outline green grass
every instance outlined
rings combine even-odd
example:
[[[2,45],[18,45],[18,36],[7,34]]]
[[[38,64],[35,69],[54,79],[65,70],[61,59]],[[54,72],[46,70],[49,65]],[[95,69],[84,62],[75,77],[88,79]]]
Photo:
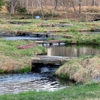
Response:
[[[4,55],[8,55],[8,56],[16,58],[17,56],[17,58],[27,56],[31,57],[36,54],[44,52],[46,52],[44,48],[40,46],[38,46],[38,45],[31,48],[25,49],[18,49],[18,46],[23,46],[32,44],[36,44],[34,42],[30,40],[31,41],[17,40],[13,41],[5,40],[0,39],[0,44],[1,48],[0,49],[0,53],[3,53]]]
[[[28,41],[21,40],[13,41],[6,40],[0,39],[0,58],[2,58],[0,61],[0,66],[1,64],[0,69],[1,69],[0,73],[5,72],[13,72],[11,71],[18,72],[22,72],[26,71],[24,72],[30,71],[29,67],[25,67],[28,66],[30,66],[31,58],[32,57],[37,54],[45,53],[46,51],[47,50],[43,47],[37,45],[33,47],[25,49],[18,49],[18,46],[23,46],[31,44],[35,44],[34,42],[30,40]]]
[[[97,84],[95,83],[91,84],[85,85],[80,85],[68,87],[65,89],[53,92],[46,92],[48,91],[44,92],[46,91],[42,92],[42,91],[40,92],[32,91],[24,93],[15,94],[7,95],[2,95],[0,96],[0,100],[100,100],[100,85],[98,82]]]
[[[0,20],[0,30],[9,30],[16,31],[21,30],[26,31],[30,31],[32,32],[37,31],[41,32],[42,30],[42,32],[47,31],[62,31],[77,30],[89,30],[95,28],[99,28],[100,26],[100,24],[95,22],[94,23],[88,22],[77,22],[73,21],[75,22],[71,21],[66,20],[68,21],[65,20],[67,19],[59,20],[46,20],[46,21],[39,19],[40,20],[30,19],[21,19],[23,20],[17,19],[11,19],[7,18],[9,19],[0,18],[1,22]],[[68,24],[72,24],[72,26],[62,27],[42,27],[39,25],[44,24],[50,24],[48,25],[54,24],[58,24],[60,22],[66,22]],[[20,24],[11,24],[8,22],[31,22],[28,24],[22,24],[24,25]],[[92,24],[94,25],[95,23],[95,26],[92,26]]]
[[[21,19],[23,20],[17,19],[10,19],[0,18],[0,30],[3,31],[1,30],[6,31],[24,31],[28,32],[26,31],[31,32],[48,32],[52,31],[55,32],[55,35],[64,36],[69,36],[73,37],[71,39],[67,38],[63,38],[64,41],[65,39],[67,43],[72,43],[83,44],[81,43],[86,44],[100,44],[100,38],[99,40],[100,35],[98,34],[81,34],[79,31],[85,30],[98,29],[100,26],[99,22],[81,22],[73,21],[69,21],[65,19],[59,20],[46,20],[46,21],[39,19],[40,20],[30,19]],[[54,24],[58,24],[60,22],[66,22],[68,24],[72,24],[72,26],[62,27],[41,27],[41,24],[50,24],[48,25]],[[11,24],[8,22],[31,22],[28,24]],[[58,39],[60,39],[59,37]]]
[[[31,67],[30,66],[26,66],[28,67],[23,68],[16,72],[21,73],[27,73],[31,71]]]

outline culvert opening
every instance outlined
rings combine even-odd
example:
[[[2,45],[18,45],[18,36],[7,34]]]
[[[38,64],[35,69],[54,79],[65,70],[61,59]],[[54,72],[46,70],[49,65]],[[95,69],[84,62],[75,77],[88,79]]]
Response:
[[[61,65],[49,64],[37,63],[33,63],[35,64],[32,64],[32,68],[31,71],[37,73],[43,73],[41,74],[45,73],[48,73],[53,74],[51,73],[55,72],[55,70]]]

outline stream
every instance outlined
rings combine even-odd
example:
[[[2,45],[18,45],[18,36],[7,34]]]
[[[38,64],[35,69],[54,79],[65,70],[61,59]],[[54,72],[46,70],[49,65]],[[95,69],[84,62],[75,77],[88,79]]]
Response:
[[[66,46],[68,47],[61,45],[63,46],[57,46],[47,47],[47,55],[50,56],[60,56],[73,57],[78,57],[84,55],[95,55],[100,54],[100,47],[98,46],[82,46],[72,45]]]
[[[53,91],[64,88],[68,87],[73,84],[72,82],[61,80],[52,76],[52,75],[54,72],[59,66],[47,66],[45,65],[41,67],[40,68],[38,71],[34,72],[19,74],[4,74],[0,75],[0,95],[3,94],[10,94],[14,93],[15,94],[21,92],[25,92],[30,90],[33,91],[33,90],[40,91],[44,90],[45,91]],[[93,55],[100,54],[100,47],[86,46],[78,46],[74,45],[66,46],[63,45],[59,46],[55,45],[51,47],[47,46],[46,49],[47,47],[47,55],[50,56],[59,56],[74,57],[78,57],[84,55]],[[15,40],[17,38],[13,39],[15,38],[10,38],[7,40],[13,40],[11,39]],[[24,38],[25,40],[25,37]]]
[[[74,83],[67,81],[69,82],[61,80],[52,76],[52,73],[60,66],[47,66],[45,65],[41,67],[40,68],[38,71],[34,72],[27,73],[21,74],[6,74],[0,75],[0,94],[9,94],[23,92],[31,90],[32,92],[32,90],[41,91],[41,90],[48,91],[53,91],[64,88],[68,87]],[[100,54],[100,48],[98,48],[90,46],[91,47],[83,46],[77,46],[73,45],[75,46],[66,46],[68,47],[63,46],[59,46],[47,47],[48,55],[50,56],[54,55],[55,56],[61,56],[74,57],[78,57],[84,54],[89,55],[96,54]]]
[[[56,68],[52,68],[45,66],[47,67],[43,67],[39,70],[41,71],[37,73],[36,72],[32,72],[23,74],[7,74],[9,75],[5,74],[7,75],[3,74],[5,75],[0,75],[0,94],[10,94],[14,93],[15,94],[21,92],[25,92],[31,90],[31,91],[33,90],[40,91],[44,90],[45,91],[53,91],[64,88],[67,86],[70,86],[70,82],[65,83],[65,82],[59,80],[59,79],[52,77],[52,73],[55,69],[56,71]]]

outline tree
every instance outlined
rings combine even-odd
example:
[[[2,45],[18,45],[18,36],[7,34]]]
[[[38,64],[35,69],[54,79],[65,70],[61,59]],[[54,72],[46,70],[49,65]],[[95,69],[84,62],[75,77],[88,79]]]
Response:
[[[82,6],[81,2],[82,4],[82,0],[79,0],[79,13],[81,13],[81,9],[82,10],[81,8]]]
[[[75,8],[74,0],[71,0],[72,4],[72,6],[74,10],[75,14],[77,12]]]
[[[3,1],[4,0],[0,0],[0,10],[1,10],[3,3],[4,5]]]
[[[92,6],[95,6],[95,0],[92,0]]]
[[[58,0],[55,0],[55,5],[54,9],[56,9],[58,4]]]
[[[18,0],[10,0],[10,13],[13,14],[15,13],[15,8],[18,2]]]

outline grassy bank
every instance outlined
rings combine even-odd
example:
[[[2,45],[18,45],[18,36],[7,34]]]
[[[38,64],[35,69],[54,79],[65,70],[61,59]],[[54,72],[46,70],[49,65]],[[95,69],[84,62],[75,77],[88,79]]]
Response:
[[[8,31],[7,32],[8,36],[11,30],[13,34],[13,30],[16,34],[17,31],[34,32],[47,32],[52,33],[53,31],[55,35],[63,36],[65,38],[58,38],[58,40],[62,40],[60,39],[66,40],[67,45],[68,43],[73,44],[95,44],[93,45],[97,44],[100,44],[100,34],[88,34],[90,33],[86,34],[84,31],[90,32],[88,31],[99,30],[100,32],[100,23],[98,22],[84,22],[70,21],[65,19],[59,20],[44,20],[46,21],[39,19],[40,20],[32,19],[13,19],[7,18],[9,19],[4,18],[0,18],[0,31]],[[53,23],[54,25],[62,23],[65,22],[64,24],[68,24],[68,26],[62,27],[60,26],[52,27]],[[46,25],[48,26],[49,24],[49,27],[46,27]],[[42,25],[45,25],[43,28]],[[80,32],[83,31],[84,33]],[[0,34],[1,35],[2,32]]]
[[[66,63],[59,68],[58,69],[58,70],[54,73],[60,77],[65,76],[66,79],[74,80],[76,83],[82,83],[88,81],[89,81],[100,76],[100,56],[84,56],[86,57],[82,57],[75,59],[74,59]]]
[[[92,45],[100,45],[100,34],[98,33],[99,34],[93,33],[94,34],[90,33],[84,33],[86,32],[82,33],[75,30],[70,30],[70,33],[69,33],[72,38],[70,38],[66,39],[66,43],[69,44],[79,44]]]
[[[9,72],[22,72],[26,71],[24,72],[30,71],[30,65],[31,57],[35,56],[34,55],[46,52],[46,50],[42,47],[37,45],[33,47],[26,49],[18,49],[19,44],[21,46],[23,46],[32,44],[36,44],[32,41],[26,41],[22,40],[12,41],[4,40],[0,39],[0,59],[1,57],[0,64],[0,73]]]
[[[32,93],[32,91],[30,92],[15,94],[7,95],[2,95],[0,96],[0,100],[100,100],[100,85],[99,83],[95,84],[97,83],[93,83],[91,84],[86,85],[72,86],[70,87],[65,89],[53,92],[37,92],[33,91]]]
[[[88,30],[99,29],[100,25],[100,23],[98,22],[85,22],[71,21],[67,19],[51,20],[44,20],[38,19],[40,20],[32,19],[20,19],[16,18],[18,19],[14,18],[13,20],[13,17],[9,18],[1,17],[0,20],[0,30],[6,30],[10,31],[8,30],[16,31],[20,30],[34,32],[38,32],[36,31],[41,32],[45,32],[45,31],[49,32],[51,31],[58,32],[56,31],[65,32],[71,30],[83,31],[86,30],[84,31]],[[61,23],[65,22],[63,23],[68,25],[69,26],[61,27],[61,26],[59,27],[59,24],[64,25]],[[58,26],[55,27],[51,25],[56,25],[54,24],[58,24]],[[45,27],[42,27],[42,25],[45,25]],[[46,27],[47,24],[49,27]],[[16,24],[11,24],[14,23]]]

